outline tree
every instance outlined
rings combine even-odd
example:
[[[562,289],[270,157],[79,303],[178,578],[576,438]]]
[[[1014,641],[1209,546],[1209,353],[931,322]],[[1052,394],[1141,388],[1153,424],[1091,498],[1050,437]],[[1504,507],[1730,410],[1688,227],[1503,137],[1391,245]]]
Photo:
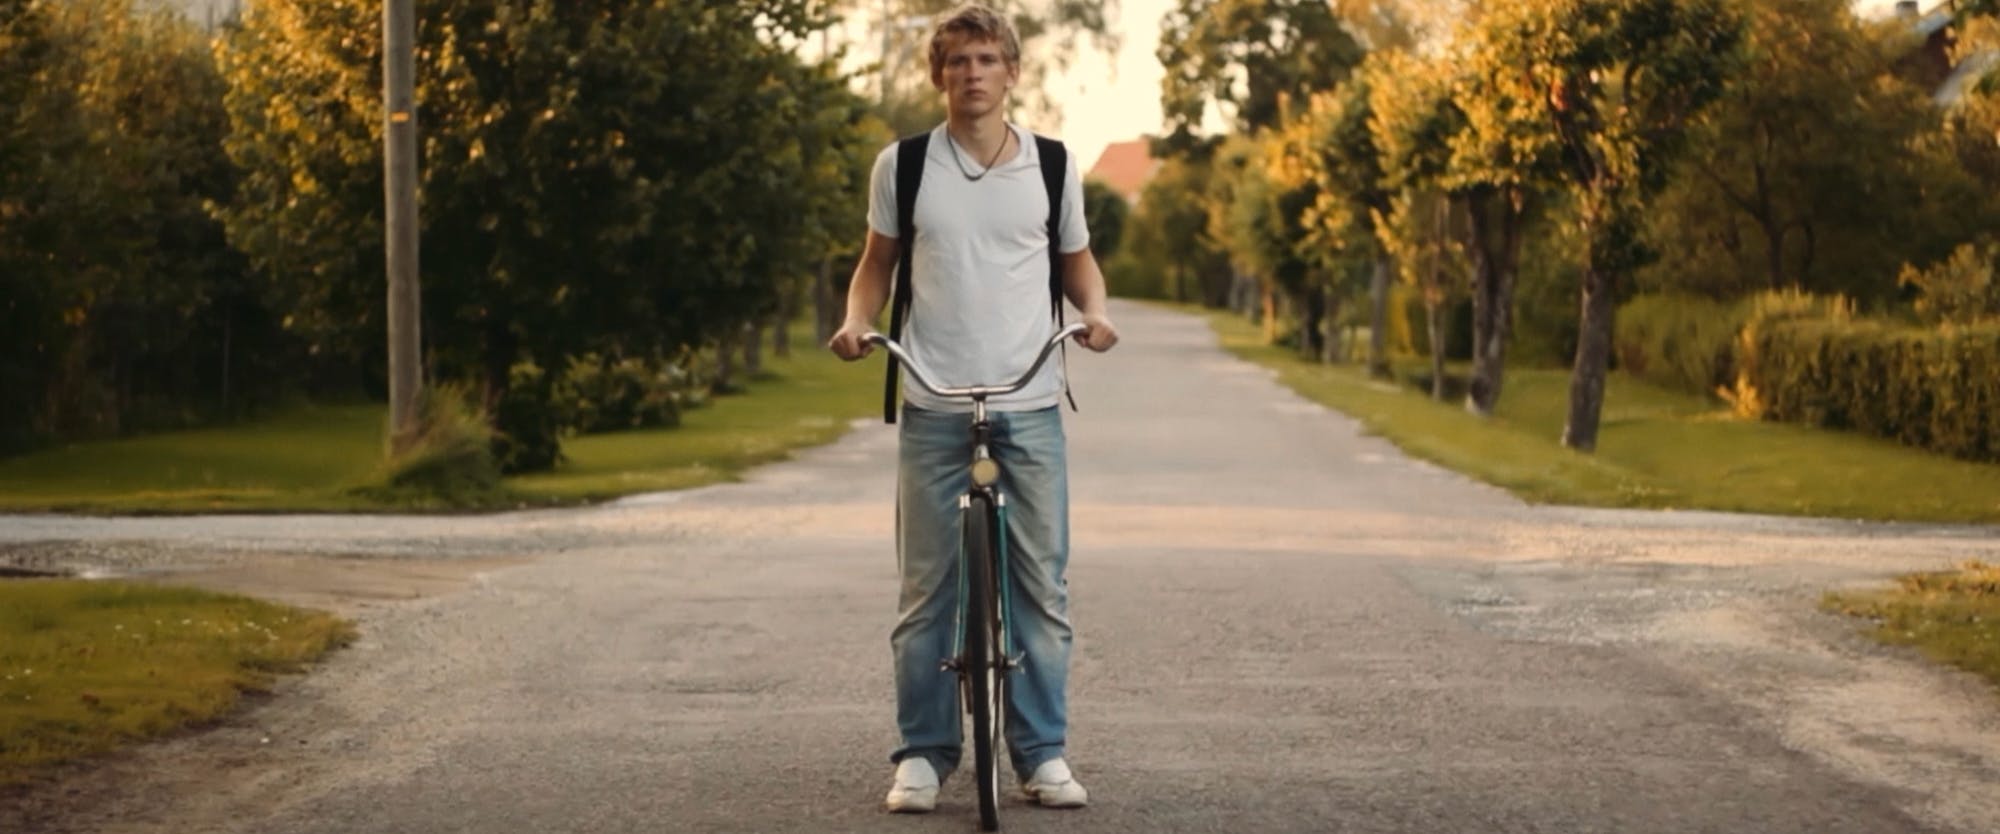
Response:
[[[1247,134],[1279,125],[1287,98],[1299,106],[1314,92],[1333,88],[1361,61],[1364,51],[1326,0],[1181,0],[1164,21],[1157,55],[1166,71],[1162,84],[1162,108],[1168,125],[1183,147],[1191,136],[1200,133],[1209,106],[1215,105],[1236,129]]]
[[[1391,210],[1391,194],[1384,177],[1383,158],[1369,125],[1376,115],[1371,107],[1372,66],[1379,65],[1395,52],[1373,52],[1348,79],[1333,89],[1313,95],[1304,115],[1290,130],[1302,162],[1301,175],[1313,184],[1315,197],[1303,218],[1311,243],[1328,254],[1352,249],[1373,265],[1370,282],[1371,322],[1368,367],[1370,374],[1384,379],[1390,375],[1386,341],[1389,284],[1396,269],[1386,230],[1381,227]]]
[[[1858,21],[1845,0],[1738,0],[1733,4],[1746,21],[1745,67],[1699,123],[1681,173],[1658,202],[1648,227],[1662,248],[1662,260],[1640,278],[1660,287],[1726,297],[1760,289],[1794,289],[1880,298],[1894,290],[1891,278],[1902,259],[1937,255],[1911,251],[1943,217],[1927,208],[1922,156],[1911,149],[1936,118],[1921,92],[1891,77],[1892,62],[1877,34]]]
[[[1470,260],[1473,316],[1472,367],[1465,403],[1468,410],[1483,417],[1492,415],[1503,389],[1507,348],[1511,336],[1515,285],[1526,217],[1541,184],[1555,178],[1552,159],[1518,152],[1524,147],[1495,123],[1474,123],[1468,116],[1469,98],[1495,94],[1464,49],[1423,59],[1407,54],[1388,54],[1374,66],[1371,106],[1377,115],[1370,126],[1382,154],[1386,183],[1405,195],[1439,188],[1454,202],[1465,221],[1465,254]]]
[[[218,146],[225,126],[219,105],[220,83],[199,32],[168,10],[137,8],[130,0],[78,0],[0,8],[0,57],[8,82],[29,85],[0,94],[0,253],[0,288],[8,343],[0,381],[10,393],[0,432],[9,448],[57,435],[112,434],[139,427],[181,424],[205,406],[227,405],[231,376],[228,343],[238,267],[204,205],[227,196],[232,176]]]
[[[509,394],[517,361],[558,369],[573,355],[675,356],[687,348],[737,338],[745,325],[777,310],[787,282],[809,271],[827,246],[838,193],[849,187],[845,150],[860,140],[860,108],[830,64],[804,64],[787,48],[825,24],[807,0],[669,2],[604,0],[586,2],[431,0],[420,5],[418,98],[423,104],[424,329],[430,361],[441,377],[477,379],[489,410]],[[381,342],[379,126],[373,119],[381,47],[369,3],[266,0],[252,4],[222,49],[230,87],[231,153],[246,173],[242,197],[225,212],[232,240],[250,256],[311,340],[353,355]]]
[[[1295,330],[1301,354],[1311,359],[1325,356],[1325,334],[1321,326],[1327,304],[1322,272],[1306,242],[1308,231],[1301,221],[1308,207],[1318,199],[1316,185],[1296,173],[1295,157],[1287,150],[1283,136],[1267,129],[1254,138],[1234,134],[1218,148],[1208,197],[1209,235],[1220,243],[1237,269],[1258,278],[1264,299],[1264,322],[1267,341],[1276,338],[1280,299],[1297,317]]]
[[[1164,276],[1169,288],[1168,296],[1183,303],[1198,298],[1207,307],[1222,307],[1230,302],[1231,277],[1223,248],[1209,235],[1205,199],[1211,178],[1211,167],[1207,162],[1169,158],[1143,188],[1139,204],[1129,223],[1129,250],[1149,272]]]
[[[1093,179],[1083,182],[1085,211],[1091,238],[1091,250],[1100,261],[1108,260],[1119,251],[1130,210],[1129,206],[1123,197],[1102,182]]]
[[[1446,362],[1451,342],[1445,316],[1448,302],[1457,294],[1468,268],[1461,241],[1465,236],[1461,216],[1454,201],[1442,192],[1430,190],[1400,192],[1392,201],[1392,209],[1382,224],[1381,236],[1399,264],[1401,281],[1417,290],[1425,309],[1432,398],[1442,401],[1448,398]]]
[[[1926,143],[1936,145],[1971,193],[1954,195],[1953,202],[1937,201],[1956,208],[1975,207],[1982,209],[1972,215],[1977,226],[1988,231],[2000,225],[2000,60],[1993,57],[2000,54],[2000,0],[1988,0],[1977,8],[1961,3],[1962,32],[1953,54],[1955,62],[1982,61],[1986,72],[1973,78],[1956,101],[1947,104],[1939,134],[1926,138]]]
[[[0,399],[0,452],[22,448],[46,430],[45,396],[65,346],[63,312],[66,307],[63,254],[72,251],[73,234],[82,230],[65,214],[74,176],[82,170],[68,154],[82,142],[83,128],[76,110],[72,87],[54,82],[62,57],[44,5],[28,0],[0,0],[0,358],[0,389],[13,393]]]
[[[1579,338],[1563,444],[1581,451],[1595,449],[1617,293],[1650,255],[1641,239],[1644,201],[1662,188],[1692,121],[1721,93],[1733,70],[1743,35],[1742,21],[1720,0],[1521,0],[1487,6],[1475,29],[1471,60],[1479,90],[1463,100],[1475,136],[1506,137],[1501,147],[1510,165],[1524,168],[1536,160],[1557,160],[1565,186],[1573,193],[1588,241]]]

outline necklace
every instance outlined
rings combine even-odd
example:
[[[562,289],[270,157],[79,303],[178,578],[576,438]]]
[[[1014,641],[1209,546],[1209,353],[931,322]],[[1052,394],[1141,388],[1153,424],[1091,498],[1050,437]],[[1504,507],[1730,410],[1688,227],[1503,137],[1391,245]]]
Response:
[[[984,168],[978,174],[974,174],[966,169],[965,164],[958,152],[958,143],[947,129],[947,144],[955,163],[963,176],[969,181],[975,182],[981,179],[990,172],[1007,146],[1007,140],[1012,134],[1011,129],[1007,129],[1005,133],[1001,144]]]

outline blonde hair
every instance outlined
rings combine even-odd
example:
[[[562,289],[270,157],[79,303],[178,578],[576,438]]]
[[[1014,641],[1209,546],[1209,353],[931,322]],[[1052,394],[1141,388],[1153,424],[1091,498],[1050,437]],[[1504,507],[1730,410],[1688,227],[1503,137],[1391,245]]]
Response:
[[[938,22],[930,40],[928,61],[931,76],[934,82],[941,77],[950,37],[956,35],[971,41],[993,41],[1000,45],[1004,59],[1010,67],[1018,68],[1020,63],[1020,42],[1013,26],[1002,14],[987,6],[976,3],[970,3],[962,6]]]

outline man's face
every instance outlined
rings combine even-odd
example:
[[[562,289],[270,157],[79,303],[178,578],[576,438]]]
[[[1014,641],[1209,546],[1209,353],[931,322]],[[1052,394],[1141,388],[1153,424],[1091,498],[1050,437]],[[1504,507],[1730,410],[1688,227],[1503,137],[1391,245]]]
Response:
[[[1007,63],[1000,42],[989,39],[975,40],[963,35],[952,35],[947,42],[943,63],[933,76],[933,83],[947,96],[947,110],[953,114],[976,117],[984,115],[1000,105],[1009,90],[1018,80],[1019,67]]]

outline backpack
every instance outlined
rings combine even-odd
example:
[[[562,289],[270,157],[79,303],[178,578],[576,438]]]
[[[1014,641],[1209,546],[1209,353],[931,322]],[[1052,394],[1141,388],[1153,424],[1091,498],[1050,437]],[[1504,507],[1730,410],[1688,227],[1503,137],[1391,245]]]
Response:
[[[912,268],[915,233],[914,217],[916,197],[924,169],[930,132],[926,131],[898,141],[896,174],[897,218],[900,238],[910,244],[899,246],[899,258],[892,295],[889,337],[898,341],[912,302]],[[1036,134],[1034,138],[1049,206],[1046,228],[1049,241],[1049,289],[1053,316],[1059,326],[1064,318],[1060,242],[1061,199],[1067,162],[1067,148],[1059,141]],[[884,391],[884,421],[895,424],[898,387],[900,378],[898,360],[892,355],[887,358]],[[1074,411],[1076,406],[1065,381],[1065,392]],[[1063,349],[1066,363],[1066,344]]]

